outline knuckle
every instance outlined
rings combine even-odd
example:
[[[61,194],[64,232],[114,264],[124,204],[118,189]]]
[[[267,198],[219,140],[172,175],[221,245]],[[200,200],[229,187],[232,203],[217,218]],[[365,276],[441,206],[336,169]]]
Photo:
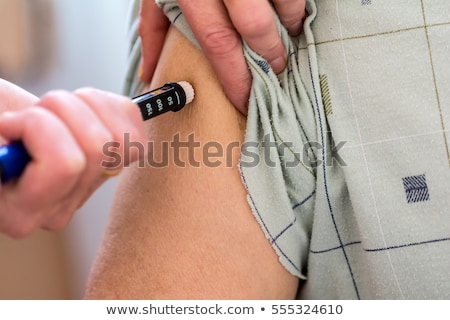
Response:
[[[96,93],[98,90],[93,87],[89,86],[84,86],[86,87],[81,87],[77,89],[73,92],[74,95],[86,103],[86,101],[85,99],[91,95]]]
[[[284,25],[291,25],[298,24],[304,18],[306,14],[305,9],[305,0],[275,0],[274,3],[281,20]]]
[[[289,27],[294,25],[297,24],[302,21],[302,17],[301,16],[299,17],[298,15],[288,14],[289,15],[284,15],[280,17],[281,21],[282,22],[284,26]]]
[[[283,45],[280,39],[279,38],[275,38],[274,40],[267,45],[264,51],[260,52],[261,55],[265,58],[269,60],[275,56],[276,56],[280,53],[279,52],[284,50],[283,47]]]
[[[48,116],[52,114],[47,110],[44,108],[40,106],[32,106],[34,107],[30,107],[27,111],[28,111],[27,121],[28,120],[32,122],[39,122],[35,124],[37,126],[41,125],[45,125],[48,117]]]
[[[68,94],[68,92],[63,90],[53,90],[44,94],[40,99],[38,103],[39,106],[48,109],[54,109],[58,108],[62,105],[61,100],[62,98]]]
[[[224,56],[231,52],[239,45],[239,41],[237,36],[234,30],[228,27],[216,27],[212,28],[209,28],[201,38],[205,48],[208,52],[214,55],[220,55]]]
[[[29,127],[38,128],[45,128],[49,125],[49,121],[54,121],[55,117],[56,117],[54,113],[50,110],[44,107],[38,106],[32,106],[34,107],[30,107],[27,111],[27,116],[25,120],[25,125]]]
[[[147,35],[149,30],[151,30],[151,26],[149,25],[150,21],[141,11],[140,17],[138,23],[137,29],[139,36],[144,37]]]
[[[71,154],[65,153],[61,155],[60,160],[57,165],[55,169],[55,175],[63,179],[78,176],[85,170],[87,163],[86,157],[80,152],[72,152]]]
[[[224,0],[232,21],[234,25],[241,35],[245,37],[251,37],[268,34],[266,32],[275,26],[275,13],[269,1],[262,2],[257,0],[248,1],[234,0]]]
[[[255,14],[249,15],[243,20],[239,22],[236,22],[236,25],[239,30],[241,30],[241,34],[245,37],[256,37],[261,36],[267,34],[270,29],[274,26],[275,21],[273,16],[260,15],[256,12]]]

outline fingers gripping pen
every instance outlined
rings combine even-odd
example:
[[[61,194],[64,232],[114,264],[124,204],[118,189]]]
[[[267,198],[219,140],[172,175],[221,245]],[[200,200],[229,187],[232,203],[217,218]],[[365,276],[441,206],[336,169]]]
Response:
[[[170,82],[159,88],[133,98],[132,100],[140,109],[144,121],[153,118],[169,111],[177,112],[192,101],[194,97],[194,90],[188,82],[182,81],[180,82]],[[21,141],[16,141],[0,147],[0,179],[1,183],[5,183],[11,180],[18,178],[24,170],[26,166],[32,159]]]

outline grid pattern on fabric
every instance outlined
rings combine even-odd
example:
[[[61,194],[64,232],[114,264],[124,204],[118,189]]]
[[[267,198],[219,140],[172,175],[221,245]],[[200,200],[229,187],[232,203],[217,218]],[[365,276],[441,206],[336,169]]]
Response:
[[[449,148],[450,108],[449,71],[450,5],[447,1],[418,0],[412,1],[351,1],[325,0],[316,2],[318,14],[313,26],[314,41],[301,49],[315,48],[321,83],[326,79],[326,92],[322,92],[322,103],[328,118],[321,125],[329,125],[334,140],[346,142],[341,154],[347,165],[343,170],[353,207],[353,214],[338,205],[338,201],[330,202],[330,226],[326,230],[337,233],[337,237],[327,237],[311,243],[309,269],[310,276],[320,278],[319,272],[334,272],[322,265],[339,259],[340,266],[347,265],[347,272],[334,274],[346,278],[337,281],[348,288],[353,288],[356,298],[376,298],[378,286],[385,286],[378,297],[399,298],[450,297],[450,283],[444,276],[450,263],[448,256],[450,235],[448,213],[450,205],[450,157]],[[348,216],[336,212],[341,210],[356,217],[356,225],[347,224]],[[313,297],[319,297],[312,286],[306,285],[306,290]],[[323,189],[328,190],[333,181],[325,179]],[[324,166],[324,176],[330,175]],[[312,283],[321,280],[308,278]]]

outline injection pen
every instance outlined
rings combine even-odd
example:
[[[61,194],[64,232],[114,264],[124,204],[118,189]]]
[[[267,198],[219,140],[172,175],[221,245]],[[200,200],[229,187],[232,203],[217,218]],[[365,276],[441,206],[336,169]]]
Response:
[[[169,111],[175,112],[180,110],[194,99],[194,91],[191,85],[185,81],[179,82],[170,82],[161,87],[133,98],[132,100],[140,109],[143,120],[146,121]],[[0,147],[0,179],[1,183],[5,183],[11,180],[18,178],[24,170],[26,166],[32,159],[21,141],[15,141],[11,143]]]

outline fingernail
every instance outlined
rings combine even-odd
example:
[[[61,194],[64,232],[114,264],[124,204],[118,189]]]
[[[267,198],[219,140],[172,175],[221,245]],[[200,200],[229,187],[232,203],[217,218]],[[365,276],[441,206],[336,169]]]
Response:
[[[139,67],[138,73],[138,77],[141,79],[142,79],[143,71],[143,67],[142,62]]]
[[[278,74],[279,73],[280,73],[286,68],[287,64],[287,59],[284,57],[279,57],[274,60],[270,62],[270,64],[274,72]]]

